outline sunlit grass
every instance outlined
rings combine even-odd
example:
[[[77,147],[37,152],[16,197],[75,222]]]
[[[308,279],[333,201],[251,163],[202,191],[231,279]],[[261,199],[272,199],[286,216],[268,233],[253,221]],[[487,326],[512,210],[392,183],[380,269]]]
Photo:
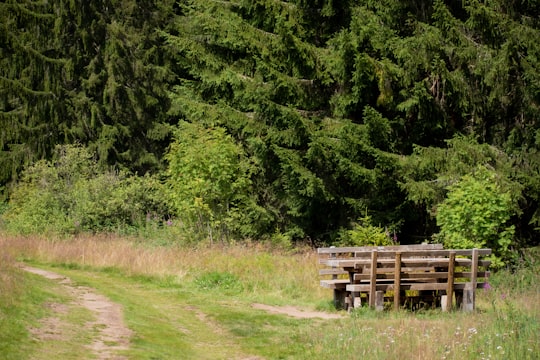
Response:
[[[1,238],[0,244],[18,258],[49,266],[61,266],[58,270],[77,276],[85,269],[83,280],[125,306],[130,325],[146,335],[134,342],[133,358],[144,358],[144,352],[159,352],[145,337],[166,336],[178,330],[165,321],[160,335],[154,332],[152,322],[162,322],[167,311],[192,332],[191,341],[197,336],[206,344],[223,341],[228,350],[261,356],[267,359],[359,359],[535,359],[540,352],[538,337],[540,330],[540,291],[538,253],[529,252],[530,256],[516,272],[501,271],[490,278],[492,289],[479,289],[477,293],[477,310],[472,313],[453,312],[445,313],[438,310],[411,312],[403,311],[378,313],[364,307],[333,321],[293,319],[279,315],[270,315],[249,306],[255,302],[278,305],[296,305],[307,309],[324,308],[330,310],[332,292],[319,286],[317,254],[313,249],[302,249],[294,252],[269,248],[257,243],[246,243],[227,246],[161,247],[114,236],[91,236],[73,239]],[[213,328],[221,330],[208,336],[206,328],[189,319],[201,317]],[[194,357],[200,355],[196,342],[190,350]],[[184,309],[195,309],[193,314],[182,315]]]

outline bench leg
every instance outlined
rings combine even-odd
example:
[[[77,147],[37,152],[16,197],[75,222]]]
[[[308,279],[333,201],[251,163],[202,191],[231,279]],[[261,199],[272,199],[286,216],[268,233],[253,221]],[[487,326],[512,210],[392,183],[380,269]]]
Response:
[[[453,309],[452,308],[453,296],[449,296],[448,294],[441,296],[441,308],[443,312],[449,311]]]
[[[359,308],[362,306],[361,293],[359,292],[353,292],[351,293],[352,299],[352,308]]]
[[[463,291],[461,309],[466,312],[470,312],[474,310],[475,306],[474,295],[474,290],[470,289],[467,289]]]
[[[462,290],[455,290],[454,292],[455,296],[456,306],[457,309],[462,309],[463,307],[464,295],[464,291]]]
[[[376,311],[383,311],[384,309],[384,292],[382,291],[376,291],[375,300],[375,307]]]
[[[342,289],[334,289],[334,306],[338,309],[345,309],[346,307],[346,303],[347,291],[346,291]]]

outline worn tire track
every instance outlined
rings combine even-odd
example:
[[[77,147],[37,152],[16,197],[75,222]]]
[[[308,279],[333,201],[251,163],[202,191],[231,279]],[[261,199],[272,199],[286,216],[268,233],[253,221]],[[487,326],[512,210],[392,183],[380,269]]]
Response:
[[[124,324],[122,307],[104,296],[95,292],[93,288],[75,285],[68,277],[49,271],[23,265],[22,269],[31,273],[39,275],[51,280],[54,280],[64,287],[73,299],[73,305],[84,307],[94,314],[95,320],[85,324],[85,328],[97,330],[97,335],[92,343],[88,347],[98,359],[103,360],[109,359],[120,360],[128,359],[123,356],[117,355],[117,352],[129,349],[130,339],[133,334],[131,330]],[[33,333],[38,339],[47,340],[46,333],[47,329],[43,329],[45,331],[40,334],[38,329],[34,329]],[[57,320],[54,314],[51,318],[43,319],[42,324],[44,328],[49,324],[51,319]],[[56,332],[56,337],[61,338],[63,334]],[[57,310],[52,306],[53,312]],[[62,326],[56,326],[57,329]]]

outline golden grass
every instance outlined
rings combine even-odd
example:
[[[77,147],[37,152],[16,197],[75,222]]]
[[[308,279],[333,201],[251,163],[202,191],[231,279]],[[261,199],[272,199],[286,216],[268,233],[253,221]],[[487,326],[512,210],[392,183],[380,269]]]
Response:
[[[279,301],[281,293],[301,299],[303,292],[309,293],[310,298],[316,297],[322,301],[331,299],[331,293],[319,286],[317,254],[315,250],[309,249],[298,250],[293,254],[257,243],[245,243],[228,246],[221,245],[186,247],[169,246],[165,247],[148,246],[144,243],[112,235],[100,235],[98,236],[83,236],[71,239],[47,239],[35,237],[14,237],[0,236],[0,246],[11,249],[17,256],[39,262],[63,264],[74,264],[102,268],[117,268],[128,275],[139,275],[163,277],[174,276],[178,281],[191,280],[206,272],[226,272],[236,275],[256,297],[258,290],[273,294],[274,301]]]

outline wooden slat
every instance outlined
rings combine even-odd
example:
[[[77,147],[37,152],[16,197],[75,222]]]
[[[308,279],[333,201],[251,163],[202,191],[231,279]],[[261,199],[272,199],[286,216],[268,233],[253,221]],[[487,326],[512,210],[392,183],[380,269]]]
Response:
[[[348,274],[348,272],[340,268],[329,268],[325,269],[320,269],[319,271],[319,275],[341,275]]]
[[[402,270],[401,273],[401,279],[414,279],[418,278],[433,279],[448,279],[448,272],[406,272]],[[384,279],[394,279],[395,277],[394,273],[397,272],[397,269],[389,268],[390,272],[379,273],[377,270],[377,281]],[[370,279],[370,274],[365,274],[355,273],[353,281],[365,281]],[[471,279],[471,272],[455,272],[453,276],[457,279],[462,278],[467,279]],[[477,277],[489,277],[490,272],[477,272]]]
[[[318,248],[317,251],[320,254],[329,254],[350,253],[354,253],[358,251],[370,251],[374,250],[381,251],[386,251],[397,250],[401,251],[416,250],[420,249],[429,250],[443,249],[443,244],[414,244],[412,245],[402,245],[380,246],[373,246],[351,247],[334,247]]]
[[[420,250],[402,251],[402,258],[417,257],[449,257],[450,253],[454,252],[458,256],[472,256],[473,252],[473,249],[462,249],[454,250],[449,249],[445,250]],[[378,258],[395,258],[395,253],[400,250],[388,250],[386,251],[379,251],[379,255]],[[356,258],[370,258],[370,251],[357,251],[354,253]],[[492,250],[490,249],[476,249],[479,256],[486,256],[491,254]]]
[[[447,283],[402,283],[400,287],[401,290],[419,290],[417,291],[426,290],[439,291],[447,289]],[[346,289],[347,291],[368,293],[370,290],[370,284],[347,284]],[[392,291],[396,288],[392,282],[388,284],[376,284],[376,291]],[[464,290],[470,284],[466,283],[458,283],[453,285],[454,290]],[[483,288],[484,284],[483,282],[477,282],[477,288]]]
[[[415,267],[448,267],[448,258],[410,258],[408,259],[402,259],[402,266]],[[347,268],[355,268],[365,267],[370,265],[370,259],[357,259],[352,258],[348,259],[321,259],[320,264],[329,266]],[[455,266],[465,266],[470,267],[472,263],[472,259],[462,258],[455,258]],[[377,263],[378,266],[383,266],[388,265],[393,266],[395,260],[391,259],[379,259]],[[485,267],[489,266],[490,262],[486,260],[479,261],[479,265]]]
[[[320,280],[320,286],[325,287],[323,288],[338,289],[345,289],[346,285],[348,285],[349,281],[345,279],[339,279],[335,280],[333,279],[331,280]]]

